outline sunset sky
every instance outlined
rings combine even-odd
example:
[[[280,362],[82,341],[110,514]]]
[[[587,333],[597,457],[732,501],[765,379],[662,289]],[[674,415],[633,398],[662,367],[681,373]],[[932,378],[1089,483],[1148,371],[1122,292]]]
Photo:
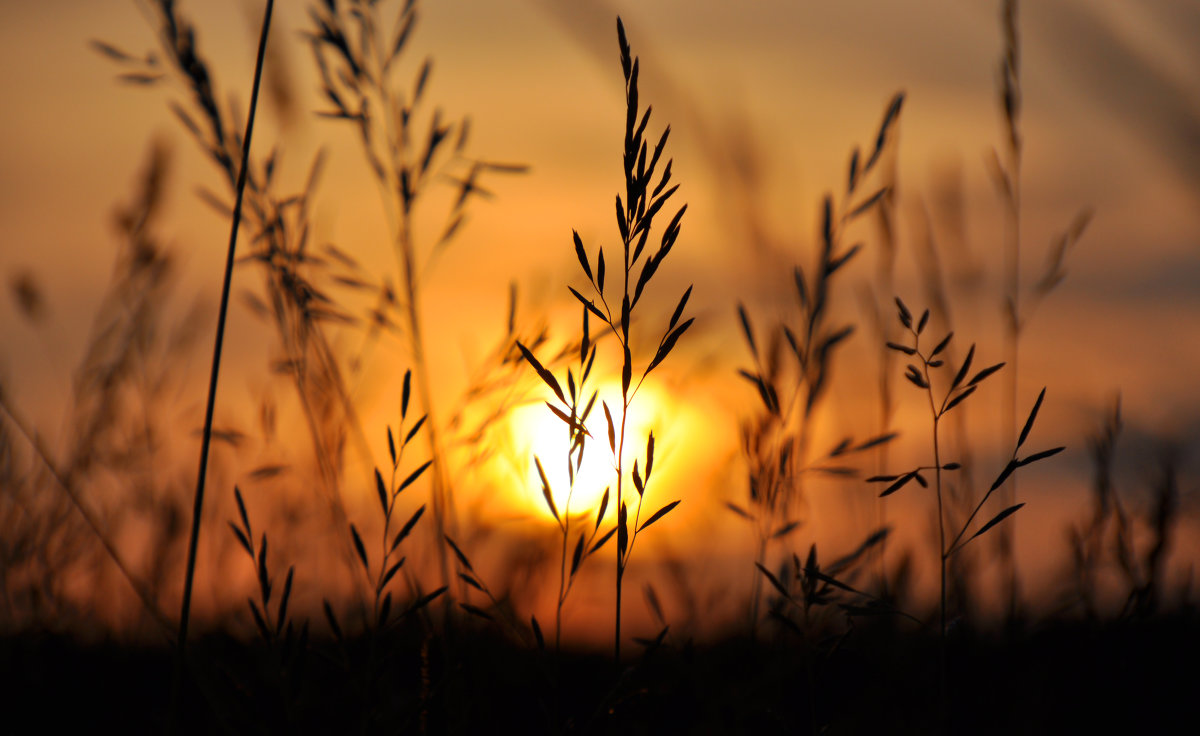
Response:
[[[645,542],[665,557],[690,554],[708,534],[724,534],[733,550],[748,544],[720,502],[744,498],[744,471],[738,470],[737,423],[756,409],[757,396],[735,371],[749,363],[734,309],[744,302],[761,327],[793,308],[790,266],[811,264],[820,197],[843,191],[848,154],[856,144],[869,151],[889,98],[906,93],[899,129],[896,292],[915,310],[925,306],[916,260],[923,208],[934,215],[934,236],[944,247],[955,235],[936,215],[957,180],[964,200],[963,249],[942,255],[962,348],[977,341],[981,364],[1005,360],[1001,327],[1002,209],[985,162],[1004,135],[995,91],[1002,44],[997,3],[950,0],[817,2],[450,0],[426,2],[400,79],[411,78],[424,54],[435,59],[428,96],[450,118],[471,117],[470,152],[488,160],[528,164],[530,173],[485,180],[495,198],[473,202],[467,227],[431,271],[425,296],[439,402],[453,404],[479,360],[502,334],[510,281],[521,289],[520,315],[530,328],[544,319],[556,335],[576,328],[579,313],[565,285],[582,286],[569,235],[577,229],[590,249],[619,246],[611,199],[622,183],[619,156],[624,110],[613,18],[620,14],[642,66],[641,100],[653,104],[652,137],[669,121],[679,202],[689,203],[680,242],[663,271],[653,303],[666,310],[690,283],[696,325],[655,380],[652,404],[665,455],[660,503],[682,496],[674,541]],[[1034,313],[1022,344],[1021,407],[1049,386],[1035,443],[1071,449],[1022,481],[1031,506],[1044,504],[1021,531],[1061,552],[1062,524],[1079,516],[1089,477],[1084,440],[1116,393],[1121,393],[1132,449],[1147,450],[1152,434],[1173,437],[1186,448],[1192,486],[1200,455],[1200,44],[1200,7],[1189,0],[1062,0],[1021,4],[1024,170],[1023,254],[1026,285],[1038,278],[1049,244],[1084,207],[1095,213],[1083,240],[1068,256],[1066,281]],[[150,140],[165,141],[173,153],[167,216],[157,232],[180,252],[179,311],[198,295],[214,310],[228,225],[194,196],[197,184],[219,190],[220,182],[166,106],[184,93],[174,81],[146,88],[117,82],[119,67],[88,46],[98,38],[137,55],[156,47],[154,34],[133,0],[0,3],[0,91],[0,272],[6,284],[29,274],[46,300],[45,315],[31,324],[8,295],[0,303],[0,372],[6,398],[55,442],[72,375],[117,245],[110,213],[131,198]],[[335,243],[380,273],[395,273],[378,196],[350,127],[313,116],[323,106],[310,54],[299,38],[306,3],[280,2],[267,74],[290,93],[290,109],[267,97],[253,143],[259,154],[280,143],[284,189],[300,187],[314,152],[325,147],[330,162],[314,207],[316,239]],[[857,296],[873,284],[877,229],[865,222],[847,236],[866,245],[841,282],[840,319],[859,324],[831,402],[844,412],[824,418],[820,443],[873,432],[875,345]],[[219,96],[247,100],[262,1],[194,0],[181,5],[200,30],[199,45],[213,63]],[[235,300],[219,416],[252,423],[255,408],[238,408],[266,384],[264,331]],[[518,487],[529,449],[528,429],[510,431],[509,457],[478,482],[508,489],[480,506],[505,525],[540,513],[537,493]],[[402,342],[392,341],[360,379],[364,421],[372,444],[395,415]],[[895,457],[913,457],[926,446],[921,404],[896,365],[897,427],[916,426],[900,440]],[[834,529],[852,527],[846,512],[868,507],[871,490],[843,482],[812,501]],[[1004,449],[993,431],[1000,381],[980,393],[972,434],[992,463]],[[185,381],[200,391],[207,374],[207,326]],[[1148,478],[1152,455],[1127,460],[1131,486]],[[235,289],[255,289],[260,280],[245,267],[235,274]],[[1030,540],[1021,555],[1032,566],[1040,552]],[[892,321],[891,294],[876,295]],[[200,394],[182,404],[199,416]]]

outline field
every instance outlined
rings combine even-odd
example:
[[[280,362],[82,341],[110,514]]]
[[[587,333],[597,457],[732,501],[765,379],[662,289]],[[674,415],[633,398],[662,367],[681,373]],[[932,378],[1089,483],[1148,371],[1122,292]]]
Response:
[[[846,9],[729,9],[533,2],[506,8],[398,1],[244,2],[244,35],[221,5],[142,0],[97,27],[89,14],[10,9],[9,66],[36,47],[76,49],[9,83],[27,111],[5,121],[7,282],[0,375],[0,702],[13,733],[109,725],[131,732],[696,733],[930,733],[1187,732],[1200,642],[1193,570],[1200,557],[1196,490],[1200,292],[1195,289],[1197,92],[1182,82],[1198,59],[1180,40],[1200,16],[1164,1],[1147,10],[1034,8],[1003,0],[987,13],[856,1]]]

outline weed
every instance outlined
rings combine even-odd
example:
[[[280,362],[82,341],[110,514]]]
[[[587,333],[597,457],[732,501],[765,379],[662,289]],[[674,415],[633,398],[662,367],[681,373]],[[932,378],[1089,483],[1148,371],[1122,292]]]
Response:
[[[164,635],[170,637],[175,627],[163,611],[162,589],[177,556],[184,515],[181,489],[161,471],[163,441],[173,430],[166,415],[187,352],[194,341],[201,312],[195,307],[177,324],[169,324],[166,317],[177,275],[177,256],[160,242],[156,233],[170,164],[170,154],[162,144],[151,145],[134,200],[117,207],[114,222],[121,241],[109,284],[100,303],[72,383],[65,421],[71,432],[65,448],[58,452],[23,415],[13,396],[0,391],[0,406],[7,418],[3,431],[5,492],[0,510],[6,530],[3,557],[5,596],[14,622],[30,614],[35,622],[70,615],[59,592],[73,568],[91,564],[93,539]],[[154,562],[148,570],[139,570],[122,535],[124,525],[145,520],[155,529]],[[125,479],[118,505],[101,495],[106,475]],[[35,466],[22,469],[16,447],[18,437],[33,450]],[[21,287],[33,304],[42,304],[36,284],[28,278]],[[49,308],[44,306],[27,316],[42,319]]]
[[[1066,531],[1071,557],[1070,586],[1065,592],[1064,608],[1068,610],[1079,607],[1090,622],[1100,621],[1105,579],[1115,572],[1122,585],[1118,590],[1120,617],[1127,619],[1148,619],[1161,612],[1172,597],[1176,608],[1189,598],[1190,580],[1177,590],[1167,590],[1166,560],[1180,521],[1179,448],[1169,441],[1161,441],[1155,473],[1149,488],[1150,504],[1132,504],[1121,499],[1115,472],[1118,444],[1123,426],[1119,396],[1106,414],[1102,427],[1090,436],[1088,443],[1093,473],[1090,516],[1086,521],[1069,525]],[[1148,531],[1148,539],[1137,540],[1139,530]]]
[[[567,494],[561,513],[555,504],[554,493],[539,456],[534,457],[544,500],[560,530],[561,540],[558,593],[556,600],[554,647],[556,652],[560,651],[563,608],[582,563],[604,546],[616,531],[615,527],[597,539],[609,502],[611,486],[606,488],[597,507],[576,515],[579,521],[585,521],[588,514],[595,512],[595,521],[590,530],[581,530],[570,558],[570,568],[568,573],[568,547],[571,536],[572,511],[571,504],[575,489],[577,476],[582,466],[590,437],[586,424],[599,394],[594,389],[588,394],[587,389],[596,357],[596,345],[592,343],[589,324],[591,312],[583,307],[581,337],[579,345],[577,370],[579,379],[569,366],[566,377],[567,392],[564,397],[561,385],[551,372],[543,366],[530,349],[518,340],[517,345],[523,357],[563,404],[562,409],[547,400],[546,405],[564,425],[568,440],[565,460],[568,482]],[[534,617],[532,624],[540,639],[540,627]],[[576,242],[583,246],[575,233]]]
[[[235,202],[232,213],[230,234],[222,286],[210,381],[208,390],[192,521],[179,630],[180,661],[186,650],[189,617],[197,551],[201,524],[209,450],[212,437],[216,395],[238,234],[242,219],[242,205],[247,182],[248,164],[257,102],[274,0],[268,0],[262,26],[250,105],[242,147],[241,158],[235,190]],[[263,611],[265,615],[270,583],[265,574],[266,540],[264,535],[259,559],[263,589]],[[285,590],[290,593],[291,573]],[[286,595],[280,608],[286,612]],[[252,557],[254,549],[248,549]]]
[[[1023,135],[1021,129],[1023,98],[1021,79],[1022,58],[1018,22],[1018,0],[1002,0],[1000,17],[1005,45],[999,67],[997,92],[1004,125],[1003,155],[992,149],[991,168],[1004,209],[1004,288],[1003,305],[1008,372],[1007,394],[1004,398],[1007,437],[1015,437],[1020,383],[1020,343],[1022,335],[1036,307],[1065,277],[1065,257],[1082,236],[1091,218],[1091,209],[1084,208],[1076,215],[1064,233],[1056,238],[1047,252],[1044,274],[1035,282],[1031,297],[1023,307],[1022,264],[1022,191]],[[1015,616],[1019,605],[1019,584],[1013,551],[1015,524],[998,534],[998,549],[1008,574],[1009,616]],[[1016,477],[1002,490],[1004,503],[1013,504],[1018,495]]]
[[[1052,456],[1062,451],[1064,447],[1057,447],[1020,458],[1016,455],[1029,436],[1045,395],[1045,388],[1039,395],[1016,442],[1011,458],[952,539],[947,543],[947,516],[944,507],[942,473],[961,470],[961,463],[954,461],[943,462],[939,429],[943,417],[970,398],[984,381],[1002,368],[1004,363],[994,364],[970,374],[976,347],[972,345],[950,381],[935,389],[932,371],[950,367],[941,356],[953,338],[953,333],[948,333],[927,353],[921,347],[920,338],[929,322],[930,313],[927,308],[916,321],[902,300],[896,298],[900,323],[911,334],[912,344],[888,343],[889,348],[917,361],[907,365],[905,378],[926,395],[931,419],[933,464],[919,466],[904,473],[872,476],[867,482],[889,483],[879,495],[885,497],[897,492],[915,480],[923,489],[930,486],[925,474],[933,472],[938,537],[939,593],[940,682],[943,704],[947,698],[946,638],[947,634],[947,564],[949,559],[972,540],[987,532],[1018,511],[1024,503],[1007,506],[969,536],[964,538],[979,512],[991,497],[1017,469]]]
[[[630,478],[638,496],[631,521],[626,498],[624,455],[628,417],[634,397],[649,374],[666,359],[695,319],[682,320],[692,287],[682,294],[659,341],[653,358],[638,373],[636,380],[630,333],[635,310],[647,286],[677,241],[687,206],[682,206],[663,230],[656,252],[645,251],[655,218],[680,185],[670,185],[673,159],[668,159],[656,184],[651,186],[671,129],[667,126],[651,152],[644,136],[652,108],[640,112],[638,84],[639,58],[632,56],[623,25],[618,17],[617,27],[621,64],[625,81],[626,121],[622,161],[625,183],[625,198],[616,195],[616,220],[622,244],[622,275],[620,292],[612,289],[613,304],[620,295],[619,311],[611,305],[605,289],[606,266],[603,246],[599,249],[594,272],[587,251],[577,232],[574,236],[574,247],[581,268],[600,304],[571,287],[571,293],[596,317],[606,325],[621,347],[621,406],[616,416],[605,400],[602,404],[608,429],[609,448],[614,458],[616,489],[614,503],[617,511],[614,661],[620,664],[622,583],[638,534],[677,507],[679,500],[668,503],[641,522],[642,505],[654,465],[654,438],[652,430],[646,440],[644,472],[640,472],[635,459]],[[551,375],[539,373],[564,404],[563,393]],[[630,282],[636,270],[636,282]]]
[[[400,283],[400,299],[420,403],[430,419],[426,432],[432,461],[434,523],[438,534],[456,533],[455,501],[438,416],[434,409],[421,304],[422,280],[428,269],[464,225],[468,203],[486,192],[481,178],[494,173],[521,173],[527,167],[467,158],[465,153],[470,131],[469,121],[445,122],[439,108],[429,114],[428,129],[422,140],[417,116],[425,109],[426,93],[433,67],[431,58],[423,60],[408,90],[394,81],[419,15],[416,0],[405,0],[400,6],[393,32],[386,31],[381,15],[384,3],[356,0],[340,3],[331,0],[308,8],[314,28],[307,35],[322,82],[322,93],[332,108],[320,114],[349,122],[358,127],[363,153],[377,185],[389,221]],[[418,246],[413,224],[418,206],[439,179],[450,179],[457,192],[438,240],[428,249]],[[444,583],[450,580],[444,545],[437,545]]]
[[[878,163],[903,105],[903,94],[896,94],[888,104],[872,152],[862,165],[857,147],[850,156],[845,195],[835,212],[832,194],[825,197],[821,209],[821,244],[814,269],[808,273],[798,265],[792,273],[799,306],[800,325],[796,328],[784,323],[771,329],[768,345],[760,348],[748,311],[739,303],[738,314],[742,333],[754,360],[754,370],[739,370],[739,374],[755,386],[764,411],[742,427],[742,451],[749,465],[748,482],[749,509],[727,502],[729,510],[753,523],[759,540],[755,563],[761,570],[766,564],[769,545],[787,537],[805,522],[796,515],[796,507],[804,502],[805,476],[816,473],[837,476],[853,475],[855,470],[842,464],[847,457],[885,444],[896,436],[889,432],[858,442],[848,437],[818,458],[810,450],[813,420],[832,381],[835,351],[853,334],[854,325],[830,325],[829,303],[835,275],[860,251],[861,243],[843,249],[841,240],[846,227],[881,203],[889,192],[887,186],[862,197],[858,188]],[[761,578],[755,576],[750,609],[752,627],[758,627]]]

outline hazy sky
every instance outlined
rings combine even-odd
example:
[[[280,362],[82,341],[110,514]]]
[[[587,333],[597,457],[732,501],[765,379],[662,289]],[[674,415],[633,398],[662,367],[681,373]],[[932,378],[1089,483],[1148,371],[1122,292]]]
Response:
[[[472,116],[474,149],[479,155],[531,164],[530,176],[495,183],[500,198],[477,208],[472,228],[447,264],[441,288],[489,277],[485,298],[502,305],[510,278],[557,300],[572,260],[565,236],[574,227],[591,239],[612,236],[607,203],[620,174],[616,157],[622,114],[612,15],[622,13],[643,64],[643,98],[654,103],[656,123],[672,122],[676,169],[691,207],[677,278],[700,282],[713,327],[728,328],[731,304],[756,273],[745,257],[745,220],[730,204],[745,198],[728,179],[733,166],[754,162],[754,214],[771,242],[792,253],[811,238],[819,196],[840,184],[850,146],[870,144],[887,99],[898,89],[906,92],[899,157],[901,194],[906,204],[928,200],[940,172],[960,172],[968,210],[968,241],[976,266],[989,275],[998,269],[999,207],[983,160],[1001,136],[994,89],[1000,41],[996,3],[785,2],[503,3],[458,0],[425,4],[414,51],[435,57],[434,98],[448,114]],[[1119,312],[1111,319],[1090,319],[1070,331],[1098,373],[1088,391],[1145,391],[1143,411],[1164,420],[1167,386],[1189,383],[1190,370],[1161,376],[1152,392],[1136,356],[1156,356],[1164,349],[1165,328],[1124,330],[1123,360],[1106,360],[1095,344],[1123,317],[1130,327],[1170,316],[1171,331],[1194,330],[1196,308],[1200,222],[1200,93],[1195,84],[1200,13],[1188,2],[1063,2],[1023,6],[1026,279],[1033,279],[1046,246],[1084,205],[1097,212],[1090,231],[1070,263],[1070,277],[1056,298],[1061,314]],[[0,39],[8,111],[0,120],[0,268],[7,274],[32,268],[61,310],[84,309],[98,281],[81,259],[103,269],[113,244],[105,222],[114,204],[128,196],[150,136],[170,140],[177,150],[171,216],[189,225],[175,233],[197,286],[217,277],[220,249],[196,247],[199,231],[218,238],[223,226],[190,198],[193,185],[215,181],[163,104],[179,89],[140,89],[115,83],[115,66],[88,49],[87,40],[99,37],[135,52],[152,49],[153,38],[135,2],[4,3]],[[294,39],[304,19],[300,4],[281,3],[274,34],[299,113],[282,132],[268,111],[258,141],[284,138],[284,174],[299,179],[318,146],[352,141],[345,130],[303,112],[318,106],[309,55]],[[196,20],[222,89],[246,97],[259,4],[238,0],[183,4]],[[375,192],[363,176],[354,150],[334,147],[331,180],[318,209],[323,236],[347,238],[365,217],[378,217]],[[3,330],[20,332],[6,303]]]
[[[934,207],[948,180],[961,181],[966,223],[964,254],[946,258],[951,277],[976,275],[952,293],[961,323],[998,360],[1001,209],[984,161],[1002,135],[995,88],[1001,41],[997,2],[854,0],[839,2],[672,0],[650,2],[450,0],[424,3],[413,50],[436,59],[429,94],[450,116],[471,115],[473,152],[489,159],[528,163],[531,174],[490,180],[496,199],[476,203],[469,228],[431,275],[428,313],[444,315],[434,361],[443,368],[441,391],[452,395],[467,373],[466,363],[500,330],[509,281],[519,282],[531,312],[573,315],[564,285],[576,272],[568,235],[575,227],[589,244],[615,243],[611,199],[620,182],[619,149],[624,114],[613,15],[621,13],[643,70],[642,100],[654,104],[653,131],[670,121],[676,174],[690,210],[666,281],[672,293],[694,281],[697,328],[680,361],[704,367],[702,380],[722,382],[699,404],[738,417],[753,397],[732,373],[743,360],[733,307],[741,299],[766,320],[787,305],[790,263],[809,262],[820,196],[841,189],[851,146],[870,147],[888,99],[905,91],[898,156],[900,211],[897,291],[921,304],[914,256],[920,207]],[[1200,425],[1200,85],[1200,7],[1188,0],[1057,0],[1022,3],[1025,278],[1034,279],[1050,242],[1084,206],[1096,212],[1090,229],[1070,258],[1067,281],[1038,312],[1026,337],[1022,383],[1026,394],[1048,384],[1055,402],[1046,409],[1046,441],[1078,445],[1098,409],[1120,390],[1133,425],[1197,438]],[[32,416],[53,416],[44,405],[60,402],[116,244],[109,218],[115,204],[129,199],[150,139],[167,140],[175,153],[168,217],[160,232],[184,254],[180,294],[215,293],[226,225],[193,197],[194,186],[219,184],[166,107],[180,87],[142,88],[116,83],[116,66],[87,47],[94,37],[138,53],[154,48],[154,36],[133,1],[0,2],[0,233],[0,275],[34,274],[49,305],[46,323],[31,328],[7,297],[0,305],[0,378]],[[296,113],[285,121],[269,106],[256,133],[256,150],[282,140],[284,180],[300,181],[315,150],[327,146],[331,164],[316,207],[318,237],[339,243],[381,269],[391,268],[377,197],[349,131],[309,114],[319,107],[311,59],[297,37],[304,3],[280,2],[274,29],[276,74],[290,86]],[[210,0],[181,3],[200,28],[201,47],[213,61],[220,91],[246,101],[261,1]],[[260,345],[261,334],[235,327],[231,395],[254,388],[257,362],[237,356]],[[848,292],[870,283],[874,256],[868,253],[849,278]],[[853,296],[841,306],[857,321]],[[1067,463],[1082,472],[1082,452]],[[859,232],[871,248],[872,227]]]

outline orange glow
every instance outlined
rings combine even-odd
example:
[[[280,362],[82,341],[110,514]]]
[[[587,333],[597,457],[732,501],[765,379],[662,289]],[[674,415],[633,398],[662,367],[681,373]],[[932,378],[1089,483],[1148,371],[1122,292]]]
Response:
[[[616,482],[614,457],[608,442],[608,427],[600,402],[607,401],[617,423],[616,436],[620,440],[620,385],[613,382],[602,385],[595,407],[585,423],[591,437],[585,444],[584,458],[572,486],[566,463],[569,438],[566,424],[541,403],[525,406],[513,412],[508,426],[520,471],[516,482],[519,501],[549,521],[553,518],[541,492],[541,483],[534,458],[540,459],[551,487],[555,504],[560,513],[578,514],[597,508],[606,488],[610,488],[609,512],[615,509],[614,499]],[[623,462],[626,474],[630,472],[635,461],[644,469],[646,439],[655,426],[655,418],[667,412],[666,399],[647,384],[637,394],[630,408],[626,424]],[[656,457],[655,471],[661,471],[661,458]],[[654,480],[661,483],[661,472],[654,472]]]

